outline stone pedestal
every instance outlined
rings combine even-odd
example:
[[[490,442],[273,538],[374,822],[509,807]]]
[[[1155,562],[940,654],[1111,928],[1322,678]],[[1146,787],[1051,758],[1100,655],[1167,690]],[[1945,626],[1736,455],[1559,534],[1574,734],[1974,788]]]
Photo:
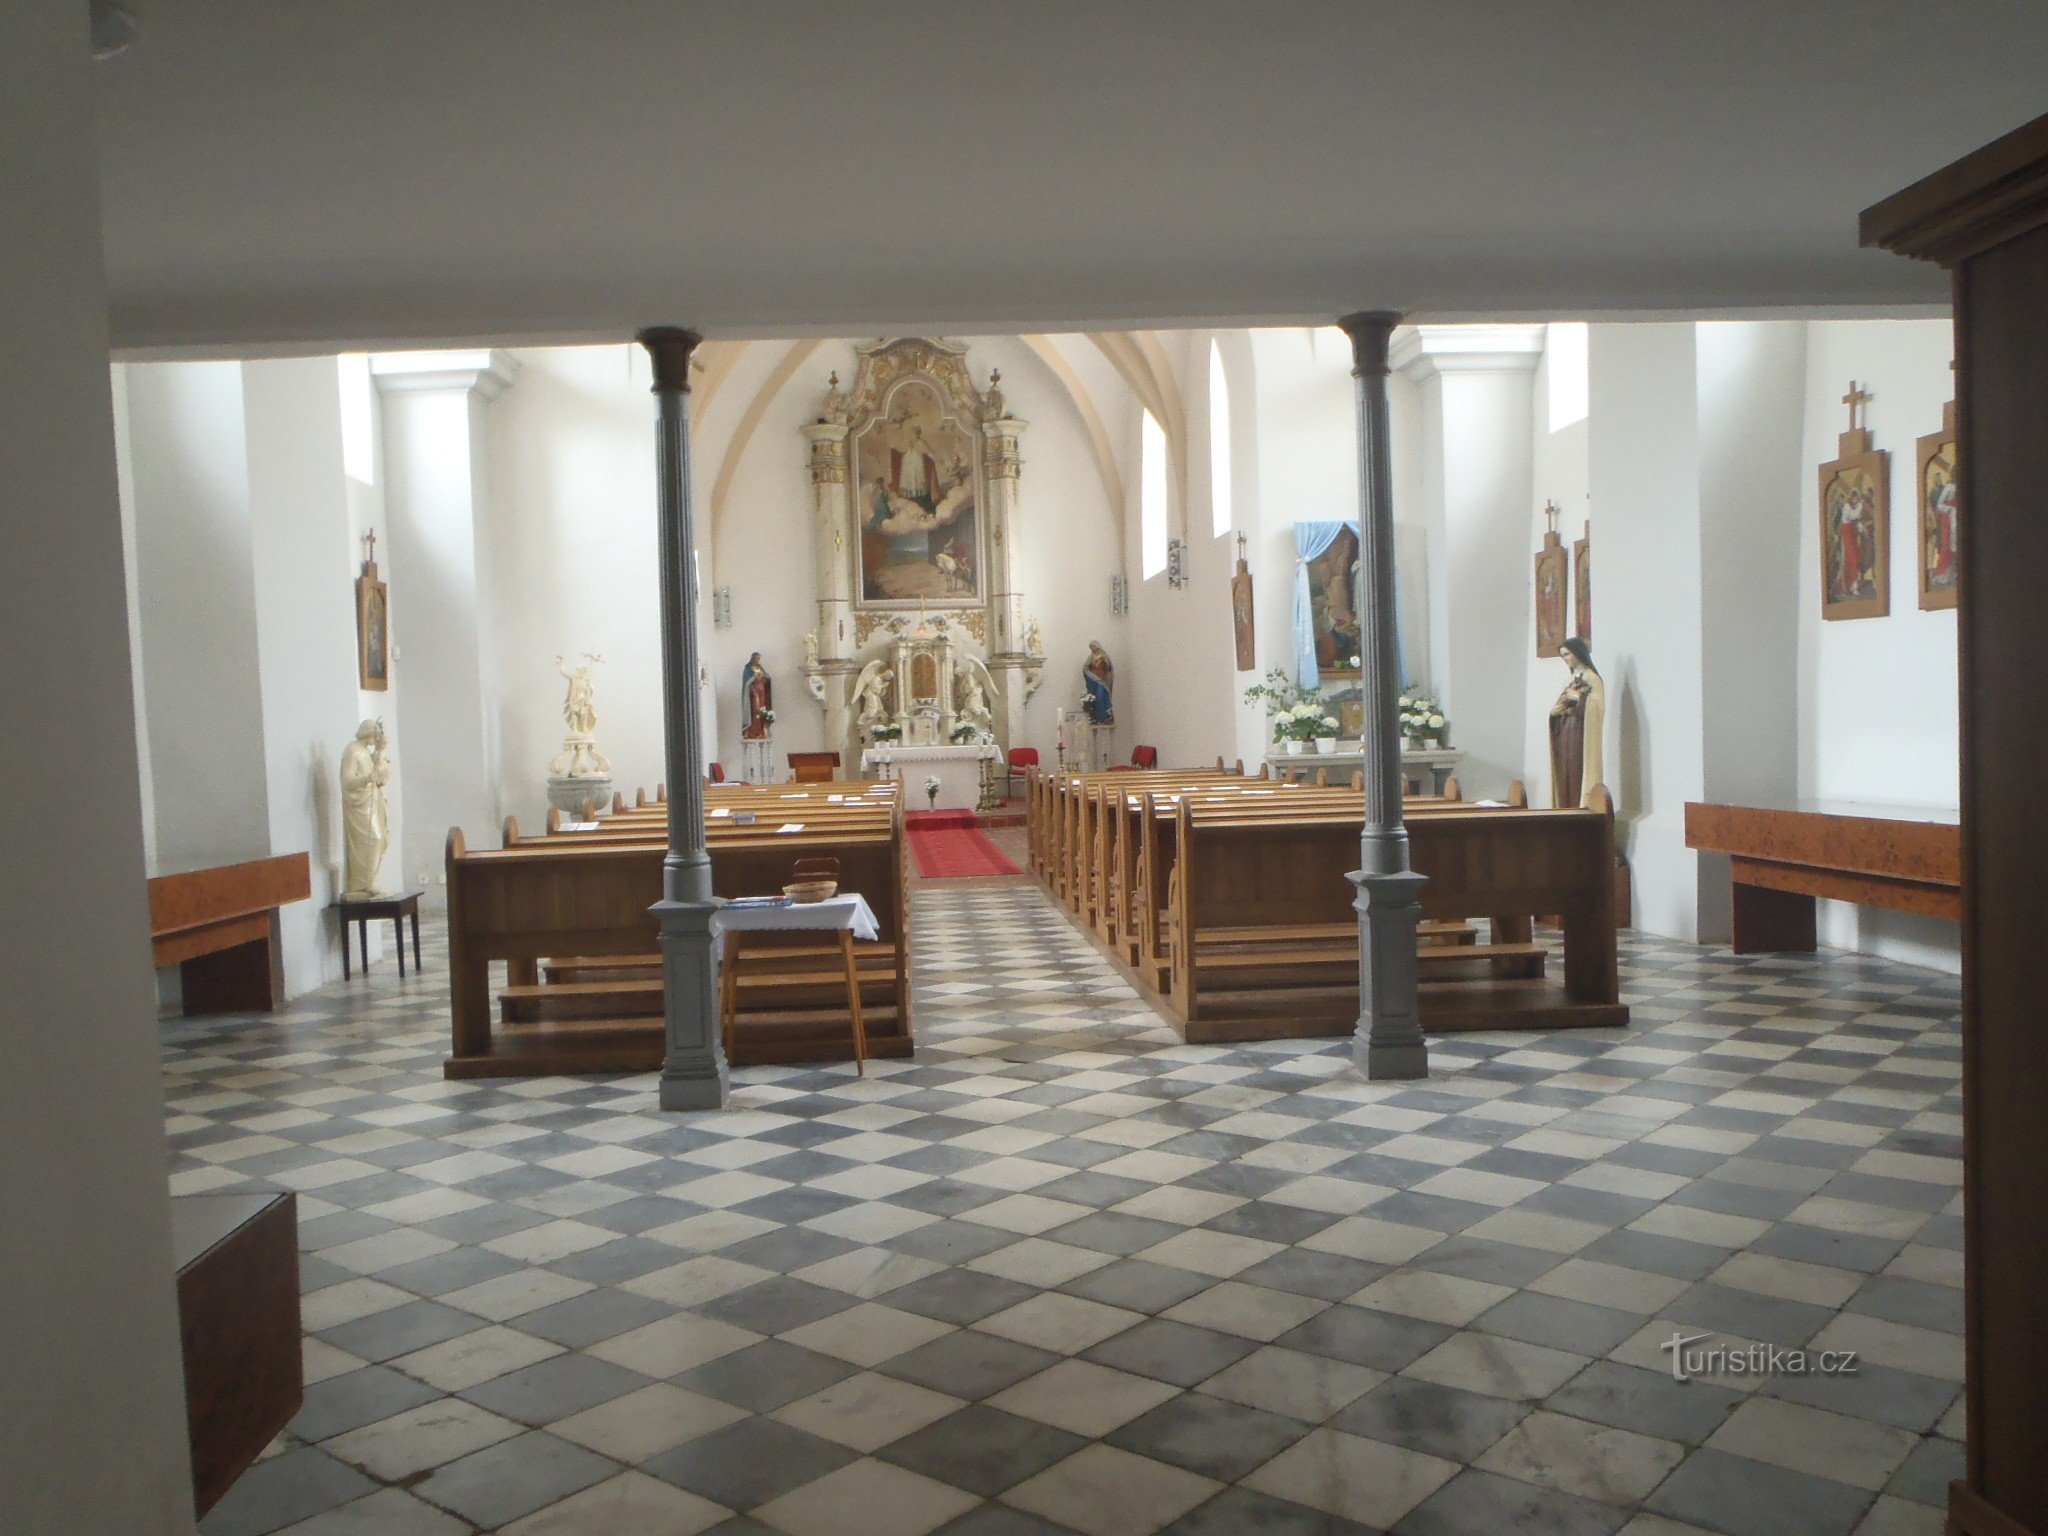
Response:
[[[777,782],[777,771],[773,737],[769,736],[760,738],[741,738],[741,776],[744,782],[751,784],[767,784]]]
[[[608,775],[592,777],[570,777],[550,776],[547,782],[548,803],[573,819],[580,819],[589,805],[601,811],[610,806],[614,792],[614,780]]]

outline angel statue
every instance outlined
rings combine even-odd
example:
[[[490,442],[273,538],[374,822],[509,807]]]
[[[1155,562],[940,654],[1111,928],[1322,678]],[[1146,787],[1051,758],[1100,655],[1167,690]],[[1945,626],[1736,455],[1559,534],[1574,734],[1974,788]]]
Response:
[[[883,660],[877,659],[868,663],[857,676],[854,693],[858,704],[857,720],[863,730],[870,730],[875,724],[885,721],[890,712],[885,698],[894,677],[893,669],[889,668]]]
[[[594,685],[591,678],[592,667],[603,662],[602,656],[585,652],[585,663],[572,671],[567,668],[563,656],[557,655],[558,672],[569,684],[564,706],[564,721],[573,735],[588,737],[594,733],[596,718],[594,707]]]
[[[971,724],[986,734],[993,734],[993,715],[989,700],[994,690],[993,679],[978,658],[962,656],[958,675],[960,695],[956,718]]]
[[[804,667],[816,667],[819,659],[819,642],[816,629],[803,634]]]
[[[1044,643],[1039,623],[1035,616],[1029,620],[1027,628],[1026,645],[1026,652],[1035,657],[1043,658],[1045,654]]]

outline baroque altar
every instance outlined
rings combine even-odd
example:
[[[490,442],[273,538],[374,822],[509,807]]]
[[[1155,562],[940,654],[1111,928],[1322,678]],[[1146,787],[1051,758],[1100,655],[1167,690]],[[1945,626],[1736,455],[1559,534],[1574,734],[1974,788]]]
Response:
[[[809,442],[819,599],[818,627],[805,637],[803,672],[810,694],[825,710],[825,743],[853,761],[867,747],[895,742],[932,747],[988,741],[1000,752],[1022,737],[1024,705],[1039,686],[1044,658],[1035,621],[1027,620],[1015,573],[1022,421],[1008,415],[997,374],[983,391],[971,381],[962,346],[923,338],[893,338],[858,348],[859,369],[849,390],[833,374],[815,420],[802,430]]]

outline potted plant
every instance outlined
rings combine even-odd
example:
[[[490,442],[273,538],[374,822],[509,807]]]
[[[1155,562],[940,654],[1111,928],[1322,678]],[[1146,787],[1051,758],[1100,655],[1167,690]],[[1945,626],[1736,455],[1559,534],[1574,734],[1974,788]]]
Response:
[[[970,743],[980,739],[981,733],[979,726],[967,721],[960,721],[955,724],[950,733],[950,740],[957,745]]]
[[[1334,738],[1338,722],[1325,711],[1319,690],[1303,687],[1291,680],[1283,670],[1276,668],[1269,671],[1263,681],[1248,688],[1245,694],[1246,702],[1263,701],[1277,740],[1288,755],[1301,755],[1311,742],[1326,734]]]
[[[1427,749],[1432,746],[1441,746],[1447,733],[1447,720],[1439,703],[1412,683],[1400,696],[1398,716],[1401,732],[1405,740],[1416,749]]]
[[[873,740],[878,744],[892,744],[901,740],[903,735],[903,727],[895,722],[876,726],[872,732]]]
[[[1338,720],[1326,712],[1315,726],[1315,741],[1316,751],[1321,754],[1331,754],[1337,750]]]

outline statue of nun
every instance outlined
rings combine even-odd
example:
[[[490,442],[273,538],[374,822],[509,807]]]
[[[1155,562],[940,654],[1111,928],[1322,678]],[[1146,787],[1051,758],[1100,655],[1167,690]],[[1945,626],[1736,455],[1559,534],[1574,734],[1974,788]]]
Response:
[[[1571,675],[1549,714],[1550,747],[1554,805],[1561,807],[1584,807],[1594,786],[1604,784],[1604,684],[1591,659],[1589,644],[1576,635],[1563,641],[1559,655],[1567,662]]]

